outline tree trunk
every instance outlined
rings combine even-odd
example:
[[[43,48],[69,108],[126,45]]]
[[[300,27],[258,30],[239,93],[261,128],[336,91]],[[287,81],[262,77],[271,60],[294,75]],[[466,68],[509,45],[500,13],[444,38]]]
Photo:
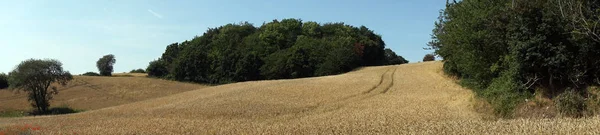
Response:
[[[553,84],[553,75],[550,71],[550,69],[548,69],[549,78],[548,87],[552,94],[552,98],[553,97],[556,95],[555,88]]]
[[[40,105],[41,101],[40,102],[39,96],[40,92],[39,91],[34,89],[33,92],[33,96],[30,98],[33,98],[35,107],[37,108],[38,113],[42,114],[43,112],[43,110]]]
[[[47,102],[48,102],[46,98],[47,92],[47,88],[45,88],[41,90],[40,93],[39,100],[40,98],[40,104],[37,105],[40,106],[42,110],[42,111],[45,115],[48,111],[48,109]]]

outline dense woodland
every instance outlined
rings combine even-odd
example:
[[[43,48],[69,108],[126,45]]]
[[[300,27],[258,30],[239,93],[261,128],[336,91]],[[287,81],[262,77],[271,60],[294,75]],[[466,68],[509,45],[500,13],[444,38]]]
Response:
[[[385,44],[381,36],[364,26],[356,27],[340,23],[330,23],[320,24],[316,22],[304,22],[298,19],[284,19],[265,23],[258,28],[249,23],[229,24],[215,28],[208,29],[204,34],[182,42],[168,45],[165,51],[159,59],[151,62],[146,70],[150,76],[182,81],[217,84],[264,79],[280,79],[310,77],[337,74],[350,71],[360,66],[371,66],[408,63],[405,59],[389,49],[385,49]]]
[[[575,93],[579,96],[587,96],[587,88],[591,85],[598,85],[600,81],[600,30],[598,24],[600,20],[600,0],[462,0],[460,1],[448,1],[446,9],[442,11],[432,35],[433,40],[428,44],[430,49],[434,49],[435,53],[444,59],[444,69],[446,73],[457,76],[462,79],[461,83],[475,90],[477,94],[489,100],[499,114],[509,115],[516,105],[534,94],[542,94],[550,98],[558,97],[565,91],[573,91],[568,93]]]

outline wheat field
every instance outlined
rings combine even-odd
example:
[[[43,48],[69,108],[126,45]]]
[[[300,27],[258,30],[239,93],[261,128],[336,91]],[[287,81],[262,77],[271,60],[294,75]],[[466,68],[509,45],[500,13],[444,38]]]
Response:
[[[85,76],[74,76],[74,78],[67,86],[58,86],[59,92],[51,101],[51,105],[54,107],[61,106],[66,106],[77,109],[92,110],[130,103],[160,97],[166,96],[183,92],[208,87],[203,85],[170,81],[141,77],[142,75],[140,74],[135,74],[140,77],[107,77]],[[23,92],[15,92],[7,90],[0,90],[0,111],[13,110],[28,110],[32,108],[27,100],[27,94]]]
[[[550,119],[533,119],[483,120],[484,114],[476,113],[473,108],[473,95],[471,91],[461,87],[441,72],[442,62],[426,62],[393,66],[368,67],[340,75],[300,79],[246,82],[204,88],[162,97],[68,115],[15,118],[0,118],[0,127],[23,124],[39,125],[42,129],[33,133],[45,134],[215,134],[600,134],[600,119],[596,117],[579,119],[560,118]]]

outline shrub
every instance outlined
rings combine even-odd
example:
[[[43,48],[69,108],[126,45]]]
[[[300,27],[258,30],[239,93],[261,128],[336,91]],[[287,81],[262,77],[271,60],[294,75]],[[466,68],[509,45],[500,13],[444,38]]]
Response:
[[[569,88],[564,92],[559,95],[554,99],[555,105],[560,114],[564,116],[575,117],[581,117],[583,113],[583,112],[586,108],[584,97],[574,90]]]
[[[0,89],[8,88],[9,87],[8,80],[8,76],[4,73],[0,73]]]
[[[587,114],[595,115],[600,113],[600,88],[596,86],[592,86],[587,89],[587,91],[588,95],[586,100]]]
[[[134,69],[129,72],[131,73],[146,73],[146,71],[145,70],[140,68],[141,69]]]
[[[435,61],[435,56],[432,54],[426,54],[423,59],[423,62],[430,61]]]
[[[518,73],[514,67],[512,70],[508,70],[504,72],[497,78],[493,79],[488,87],[483,87],[479,84],[472,85],[478,94],[487,99],[494,109],[494,113],[498,116],[506,118],[512,117],[514,113],[514,109],[525,99],[529,96],[526,92],[524,92],[522,87],[518,85],[516,77]],[[469,81],[472,82],[477,82],[475,81]]]
[[[93,72],[87,72],[83,74],[80,75],[85,76],[102,76],[100,74]]]

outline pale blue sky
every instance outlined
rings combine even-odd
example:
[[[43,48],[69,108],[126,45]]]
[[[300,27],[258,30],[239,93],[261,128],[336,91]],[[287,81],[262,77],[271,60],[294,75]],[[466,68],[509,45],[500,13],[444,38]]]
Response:
[[[217,0],[211,1],[189,0],[182,1],[168,0],[107,0],[91,1],[71,0],[33,1],[7,0],[0,3],[0,72],[9,72],[22,61],[31,58],[51,58],[61,60],[64,68],[72,73],[77,74],[89,71],[96,71],[95,62],[105,54],[114,54],[117,61],[114,68],[115,72],[127,72],[135,68],[145,68],[149,61],[156,59],[163,53],[166,46],[171,43],[192,39],[195,35],[201,35],[206,29],[220,26],[229,23],[235,23],[247,21],[257,26],[274,19],[293,18],[299,18],[305,21],[315,21],[320,23],[331,22],[342,22],[356,26],[364,25],[382,36],[388,47],[412,62],[420,61],[425,54],[430,52],[422,49],[430,39],[430,34],[440,9],[444,7],[445,0],[366,0],[362,1],[344,0],[300,0],[296,1],[280,0]]]

